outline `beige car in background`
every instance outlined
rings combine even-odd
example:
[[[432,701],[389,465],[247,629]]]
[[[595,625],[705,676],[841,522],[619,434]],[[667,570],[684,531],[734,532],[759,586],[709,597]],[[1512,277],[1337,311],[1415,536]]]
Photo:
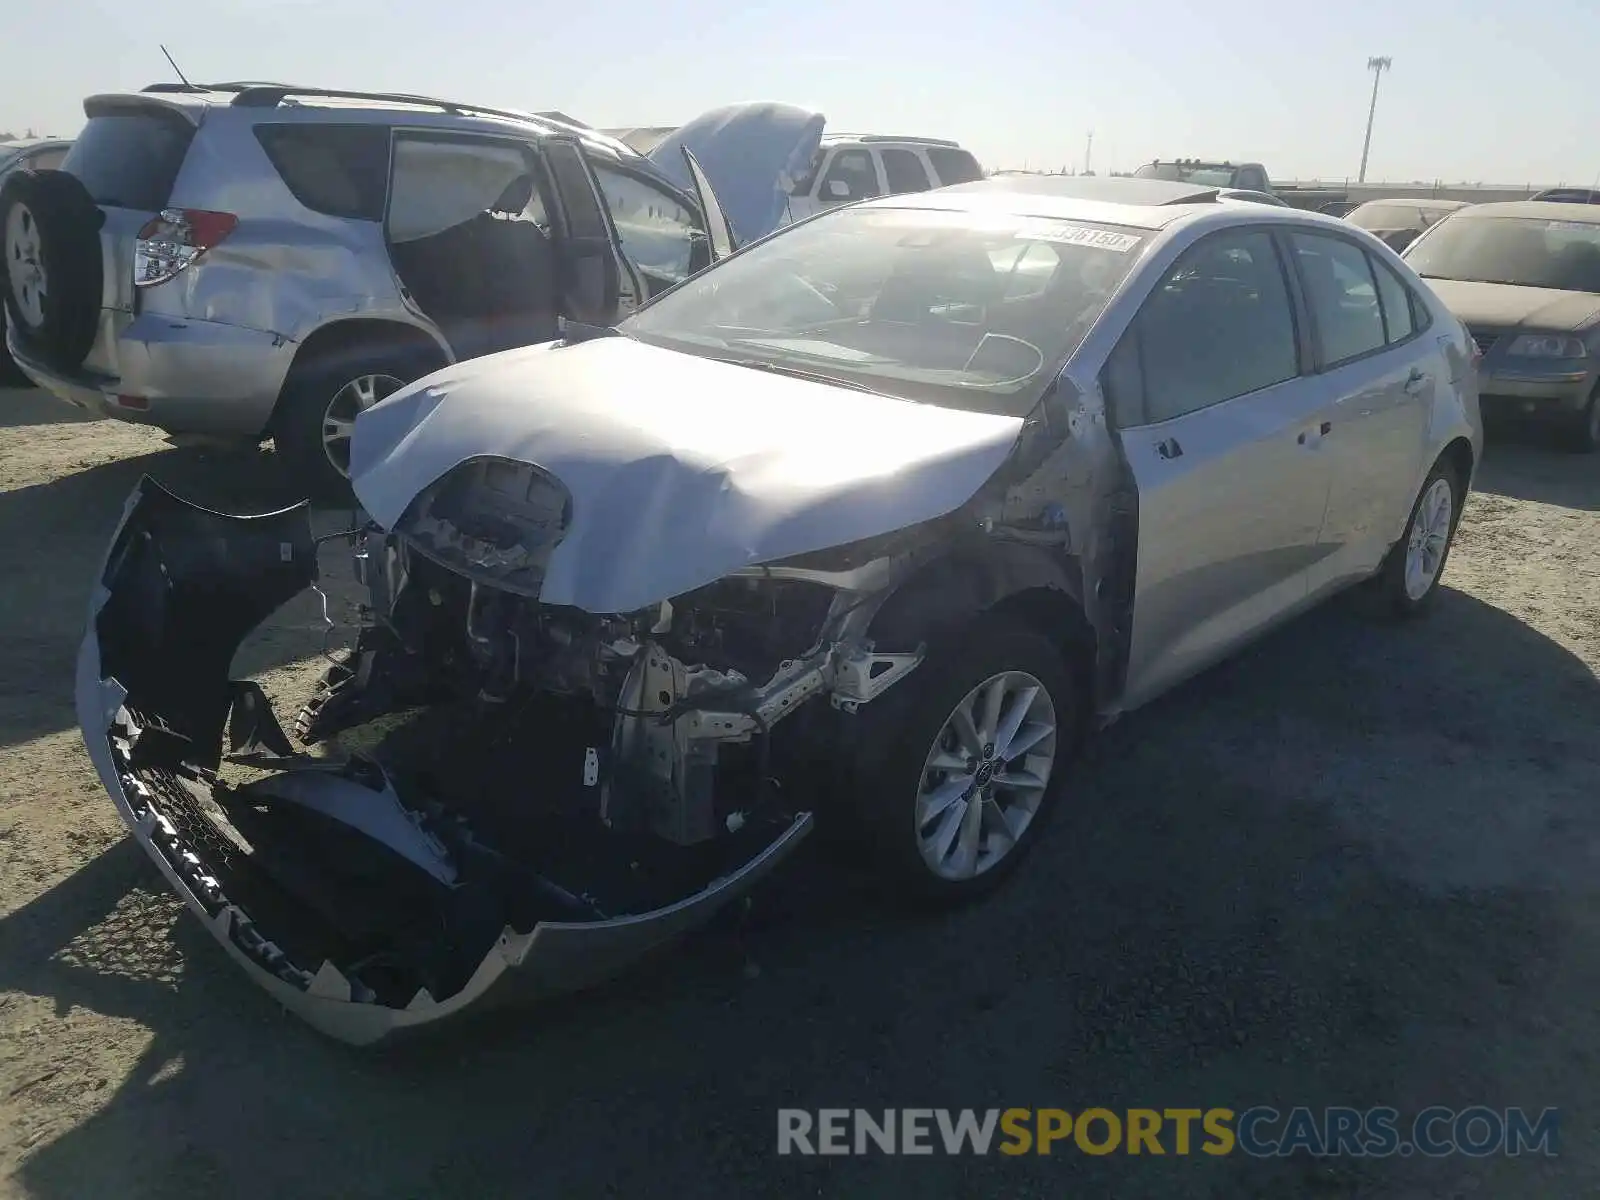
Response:
[[[1376,235],[1398,253],[1403,251],[1425,230],[1446,216],[1468,206],[1468,202],[1431,198],[1389,198],[1361,203],[1344,216],[1345,220]]]
[[[1436,224],[1409,247],[1403,257],[1466,326],[1483,356],[1480,366],[1481,407],[1485,418],[1516,417],[1547,421],[1559,429],[1570,448],[1581,453],[1600,452],[1600,206],[1532,201],[1469,205]]]

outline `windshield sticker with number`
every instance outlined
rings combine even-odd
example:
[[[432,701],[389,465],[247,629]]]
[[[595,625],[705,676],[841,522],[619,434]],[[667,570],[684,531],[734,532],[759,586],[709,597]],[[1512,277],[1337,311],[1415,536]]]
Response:
[[[1141,240],[1139,236],[1082,226],[1066,225],[1054,222],[1039,222],[1026,225],[1017,231],[1015,236],[1020,239],[1044,241],[1059,244],[1078,245],[1124,253],[1136,247]]]

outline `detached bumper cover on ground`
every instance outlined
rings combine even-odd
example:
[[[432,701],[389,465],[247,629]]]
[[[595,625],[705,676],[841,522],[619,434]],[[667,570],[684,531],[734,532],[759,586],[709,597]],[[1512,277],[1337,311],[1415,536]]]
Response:
[[[305,505],[255,517],[228,516],[189,505],[145,478],[130,498],[95,589],[77,667],[76,706],[88,753],[122,817],[176,891],[250,977],[309,1023],[342,1040],[361,1045],[443,1019],[482,1002],[568,991],[600,981],[705,920],[771,870],[810,831],[810,814],[799,814],[759,840],[749,858],[678,901],[656,909],[585,920],[538,920],[521,929],[499,924],[463,881],[450,839],[428,828],[425,812],[402,803],[381,768],[360,761],[343,768],[294,756],[259,687],[227,678],[232,657],[244,638],[270,614],[316,580],[316,550]],[[326,830],[332,822],[347,847],[382,858],[381,871],[402,874],[407,889],[428,889],[434,923],[456,922],[441,953],[458,954],[476,931],[482,943],[448,995],[380,996],[305,947],[318,945],[320,930],[286,940],[274,920],[298,924],[295,839],[251,847],[218,802],[241,805],[239,813],[282,807]],[[234,749],[278,773],[238,789],[218,781],[225,733]]]

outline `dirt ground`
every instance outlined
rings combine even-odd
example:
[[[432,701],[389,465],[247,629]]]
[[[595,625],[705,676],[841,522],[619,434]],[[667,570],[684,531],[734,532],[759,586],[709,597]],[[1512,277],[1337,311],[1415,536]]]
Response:
[[[172,450],[147,430],[76,420],[37,392],[0,393],[0,805],[0,1192],[36,1198],[514,1196],[1440,1196],[1575,1197],[1600,1189],[1600,872],[1600,463],[1553,453],[1533,439],[1493,443],[1435,611],[1423,624],[1389,627],[1337,601],[1105,733],[1029,867],[986,905],[940,918],[906,919],[869,899],[860,879],[811,846],[757,897],[749,928],[709,931],[663,962],[589,996],[502,1016],[380,1054],[353,1052],[315,1036],[248,983],[162,886],[92,776],[72,717],[71,678],[89,581],[124,498],[144,471],[203,501],[260,510],[283,500],[267,461]],[[1560,1158],[1338,1160],[1152,1157],[779,1159],[774,1151],[777,1107],[1246,1106],[1560,1107]],[[295,607],[247,655],[275,696],[305,685],[320,641],[315,611]]]

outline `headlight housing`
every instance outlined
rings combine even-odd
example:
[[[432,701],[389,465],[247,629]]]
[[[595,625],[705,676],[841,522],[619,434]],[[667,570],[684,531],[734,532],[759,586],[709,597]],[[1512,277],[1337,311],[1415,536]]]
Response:
[[[561,482],[534,465],[490,457],[470,459],[450,471],[414,499],[393,530],[412,547],[451,571],[497,588],[533,597],[538,596],[550,556],[563,538],[572,516],[572,498]]]
[[[1508,353],[1514,356],[1536,358],[1569,359],[1586,357],[1587,349],[1581,340],[1573,336],[1561,334],[1525,334],[1515,337],[1508,348]]]

